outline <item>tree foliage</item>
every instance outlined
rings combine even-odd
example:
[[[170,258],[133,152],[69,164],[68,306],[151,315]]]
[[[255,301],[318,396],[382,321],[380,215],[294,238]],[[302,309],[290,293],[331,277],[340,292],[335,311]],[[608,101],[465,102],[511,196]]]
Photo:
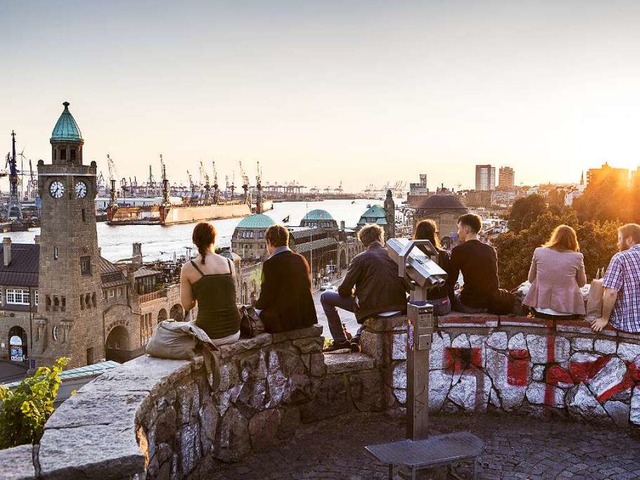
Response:
[[[69,360],[63,356],[55,362],[52,368],[44,367],[39,367],[33,376],[25,378],[14,391],[0,385],[0,400],[2,404],[0,408],[0,448],[7,448],[30,443],[38,443],[44,432],[44,425],[54,410],[53,404],[56,398],[60,383],[60,373]]]
[[[535,194],[526,197],[517,199],[512,206],[509,216],[508,229],[516,234],[523,230],[528,229],[538,216],[549,209],[545,200],[542,196]]]

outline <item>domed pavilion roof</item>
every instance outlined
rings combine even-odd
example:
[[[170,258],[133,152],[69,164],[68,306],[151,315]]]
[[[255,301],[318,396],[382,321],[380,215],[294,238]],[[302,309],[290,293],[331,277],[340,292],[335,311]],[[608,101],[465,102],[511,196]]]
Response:
[[[75,120],[68,109],[69,103],[64,101],[64,109],[53,130],[50,142],[65,142],[70,141],[75,142],[79,142],[83,140],[80,130]]]
[[[422,215],[437,214],[444,211],[451,211],[462,214],[469,213],[469,209],[463,204],[457,196],[446,194],[437,194],[426,198],[418,208],[418,212]]]
[[[236,229],[251,229],[253,230],[266,229],[271,226],[275,225],[275,221],[270,217],[266,215],[262,214],[256,214],[243,218],[237,225]]]
[[[362,215],[356,225],[360,226],[374,223],[380,225],[387,225],[386,217],[386,213],[383,207],[379,205],[373,205],[368,208]]]
[[[313,221],[334,220],[331,214],[325,210],[319,209],[314,209],[305,215],[302,220]]]

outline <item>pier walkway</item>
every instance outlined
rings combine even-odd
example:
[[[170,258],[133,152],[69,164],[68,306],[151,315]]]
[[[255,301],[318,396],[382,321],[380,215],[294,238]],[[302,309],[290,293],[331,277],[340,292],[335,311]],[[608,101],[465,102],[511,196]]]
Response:
[[[438,414],[431,417],[431,430],[433,434],[468,430],[485,441],[485,450],[479,461],[478,478],[482,480],[507,479],[545,480],[550,479],[617,480],[640,479],[640,439],[628,430],[610,425],[596,425],[555,418],[551,419],[537,419],[528,417],[485,414],[472,415],[458,414]],[[387,479],[388,470],[386,466],[376,462],[364,450],[365,445],[388,442],[405,438],[404,419],[391,417],[384,414],[349,414],[318,423],[301,427],[287,442],[262,453],[250,457],[238,464],[217,464],[209,478],[224,480],[241,479],[358,480]],[[455,470],[461,478],[470,478],[471,472],[470,464],[462,464]]]

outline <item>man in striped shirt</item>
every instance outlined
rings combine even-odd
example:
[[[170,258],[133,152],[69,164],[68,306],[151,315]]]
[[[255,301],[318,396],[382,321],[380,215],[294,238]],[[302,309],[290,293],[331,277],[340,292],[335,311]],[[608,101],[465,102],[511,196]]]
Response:
[[[604,287],[602,317],[595,319],[592,323],[592,329],[597,332],[602,330],[609,321],[613,327],[622,331],[640,333],[640,224],[626,224],[618,229],[618,240],[617,244],[619,252],[612,257],[603,280]]]

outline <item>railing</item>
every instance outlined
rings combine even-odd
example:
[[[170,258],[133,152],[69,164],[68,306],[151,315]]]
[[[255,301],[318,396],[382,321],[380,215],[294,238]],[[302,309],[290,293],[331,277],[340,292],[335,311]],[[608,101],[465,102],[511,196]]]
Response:
[[[163,289],[158,291],[146,294],[144,294],[139,296],[139,301],[141,304],[144,303],[154,300],[167,297],[168,291],[167,289]]]

